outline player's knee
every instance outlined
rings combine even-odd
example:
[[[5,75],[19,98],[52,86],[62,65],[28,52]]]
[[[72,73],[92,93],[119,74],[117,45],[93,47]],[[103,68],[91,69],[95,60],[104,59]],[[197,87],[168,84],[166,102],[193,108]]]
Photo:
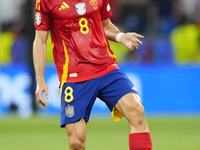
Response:
[[[141,98],[137,95],[135,98],[133,105],[133,110],[137,112],[138,114],[143,115],[144,115],[144,108],[141,101]]]
[[[86,140],[86,124],[84,119],[80,119],[80,120],[74,123],[68,124],[65,126],[68,137],[69,144],[70,150],[85,150]]]
[[[129,111],[130,109],[130,114],[136,116],[134,115],[138,116],[136,115],[143,116],[144,114],[144,108],[142,104],[138,102],[136,102],[131,105],[130,106]]]
[[[142,104],[138,105],[135,109],[136,110],[138,114],[143,115],[144,115],[144,108]]]
[[[69,141],[70,147],[74,150],[81,150],[85,149],[85,140],[83,139],[72,137],[74,138],[70,138]]]

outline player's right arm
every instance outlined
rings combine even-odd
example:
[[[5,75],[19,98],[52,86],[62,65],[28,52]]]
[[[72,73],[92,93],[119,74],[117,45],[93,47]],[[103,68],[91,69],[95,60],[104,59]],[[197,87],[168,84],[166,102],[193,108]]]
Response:
[[[35,94],[38,102],[39,103],[44,106],[46,107],[47,106],[46,101],[45,102],[42,98],[42,92],[45,92],[45,97],[48,98],[48,89],[47,85],[45,81],[44,74],[46,59],[46,43],[48,35],[48,31],[37,31],[36,29],[35,38],[35,39],[33,43],[33,61],[36,75],[36,79],[37,85]]]

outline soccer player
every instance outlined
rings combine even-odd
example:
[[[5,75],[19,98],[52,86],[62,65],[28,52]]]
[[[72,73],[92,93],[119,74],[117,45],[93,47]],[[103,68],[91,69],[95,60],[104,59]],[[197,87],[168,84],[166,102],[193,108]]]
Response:
[[[122,33],[109,19],[112,15],[110,6],[107,0],[36,0],[35,7],[35,24],[36,32],[33,47],[33,56],[37,82],[36,93],[37,101],[42,105],[46,107],[46,102],[40,97],[43,91],[47,99],[48,97],[48,88],[45,82],[44,74],[46,54],[46,42],[49,30],[50,31],[52,40],[54,61],[57,69],[58,77],[60,81],[61,105],[61,113],[60,126],[65,127],[68,137],[70,150],[84,150],[86,146],[86,127],[89,120],[91,109],[97,97],[104,101],[110,110],[114,120],[119,121],[123,116],[128,120],[129,126],[129,144],[130,150],[152,150],[152,144],[149,130],[140,97],[136,89],[132,83],[122,71],[118,67],[116,58],[109,46],[108,39],[113,41],[120,42],[132,51],[137,50],[142,43],[139,39],[144,37],[136,33]]]

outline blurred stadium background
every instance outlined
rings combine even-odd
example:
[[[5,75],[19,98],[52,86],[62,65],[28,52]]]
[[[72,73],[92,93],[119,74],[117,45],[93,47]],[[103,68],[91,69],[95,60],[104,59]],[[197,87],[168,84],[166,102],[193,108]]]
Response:
[[[118,26],[123,32],[136,32],[144,35],[143,45],[139,46],[139,50],[132,52],[119,43],[110,42],[111,47],[117,56],[119,66],[131,79],[140,93],[146,113],[152,135],[152,139],[154,143],[154,150],[173,150],[177,149],[186,150],[200,150],[200,59],[200,0],[109,0],[113,13],[112,22]],[[34,16],[34,0],[0,0],[0,149],[9,150],[36,149],[40,150],[49,149],[67,149],[67,138],[64,130],[59,128],[59,116],[60,106],[58,81],[52,55],[50,37],[48,40],[47,61],[45,73],[46,81],[49,87],[48,108],[42,108],[36,103],[34,94],[35,90],[35,79],[32,61],[32,45],[34,37],[34,28],[33,24]],[[88,125],[88,139],[87,150],[113,149],[117,150],[128,149],[128,126],[125,119],[116,123],[111,119],[109,111],[101,101],[97,100],[93,108],[91,121]]]

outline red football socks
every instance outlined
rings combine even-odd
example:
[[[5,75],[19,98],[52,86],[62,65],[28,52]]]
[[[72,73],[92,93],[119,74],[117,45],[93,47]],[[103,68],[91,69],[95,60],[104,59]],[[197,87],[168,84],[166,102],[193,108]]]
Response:
[[[152,150],[152,144],[151,137],[149,132],[145,132],[143,133],[133,133],[129,135],[129,146],[130,150]]]

